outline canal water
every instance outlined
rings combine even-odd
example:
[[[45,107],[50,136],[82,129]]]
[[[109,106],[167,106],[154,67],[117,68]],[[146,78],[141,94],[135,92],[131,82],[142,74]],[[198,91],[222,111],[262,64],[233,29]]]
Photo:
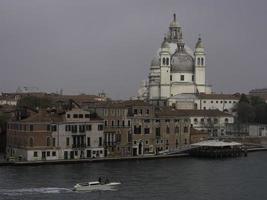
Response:
[[[115,161],[111,162],[91,163],[82,164],[60,165],[27,166],[15,167],[0,167],[0,199],[17,200],[48,200],[105,199],[164,199],[195,200],[229,200],[233,199],[252,200],[258,200],[267,199],[267,190],[266,186],[267,180],[267,152],[259,152],[255,153],[251,153],[246,157],[218,160],[187,158],[175,158],[152,160]],[[119,181],[123,183],[113,190],[86,192],[75,192],[71,190],[74,184],[78,182],[85,182],[89,180],[97,180],[98,176],[106,176],[115,181]]]

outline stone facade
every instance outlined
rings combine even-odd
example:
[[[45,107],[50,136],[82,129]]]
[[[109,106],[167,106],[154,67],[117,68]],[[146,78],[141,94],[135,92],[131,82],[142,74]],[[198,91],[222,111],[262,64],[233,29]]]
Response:
[[[23,120],[11,122],[8,123],[7,136],[7,157],[13,157],[18,160],[34,161],[35,160],[50,160],[73,159],[104,157],[104,150],[103,123],[103,119],[94,119],[90,117],[90,113],[79,109],[74,109],[63,114],[53,113],[42,110],[35,114]]]

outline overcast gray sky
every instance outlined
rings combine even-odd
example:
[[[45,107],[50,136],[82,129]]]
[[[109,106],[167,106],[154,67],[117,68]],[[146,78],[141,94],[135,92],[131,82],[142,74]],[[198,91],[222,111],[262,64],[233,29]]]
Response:
[[[127,0],[8,0],[0,0],[0,91],[7,92],[14,92],[18,86],[31,86],[37,87],[44,91],[54,92],[63,87],[64,93],[85,93],[96,94],[102,90],[115,99],[128,97],[136,95],[140,82],[147,78],[150,62],[159,47],[171,21],[173,12],[177,13],[177,18],[183,29],[183,33],[186,44],[193,49],[199,33],[201,34],[207,53],[207,62],[206,77],[208,83],[213,85],[214,92],[246,92],[254,88],[267,87],[267,1],[263,0],[146,0],[133,1]]]

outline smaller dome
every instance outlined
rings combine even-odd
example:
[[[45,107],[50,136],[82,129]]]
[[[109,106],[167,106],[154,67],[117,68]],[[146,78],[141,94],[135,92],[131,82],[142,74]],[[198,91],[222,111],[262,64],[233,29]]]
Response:
[[[159,66],[160,64],[160,60],[158,56],[154,56],[151,62],[151,66]]]
[[[172,21],[170,24],[170,27],[179,27],[176,21]]]
[[[202,41],[203,40],[199,37],[195,47],[196,49],[199,48],[204,48]]]
[[[164,40],[161,46],[161,48],[168,48],[169,50],[170,46],[169,43],[165,40]]]
[[[173,19],[170,24],[170,27],[179,27],[179,26],[176,20],[176,15],[175,12],[173,15]]]

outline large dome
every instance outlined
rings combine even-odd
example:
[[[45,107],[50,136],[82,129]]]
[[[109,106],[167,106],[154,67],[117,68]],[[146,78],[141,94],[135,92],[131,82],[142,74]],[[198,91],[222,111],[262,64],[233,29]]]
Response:
[[[193,72],[194,68],[194,60],[192,56],[185,51],[181,52],[176,52],[173,56],[171,60],[171,71],[174,72]]]

